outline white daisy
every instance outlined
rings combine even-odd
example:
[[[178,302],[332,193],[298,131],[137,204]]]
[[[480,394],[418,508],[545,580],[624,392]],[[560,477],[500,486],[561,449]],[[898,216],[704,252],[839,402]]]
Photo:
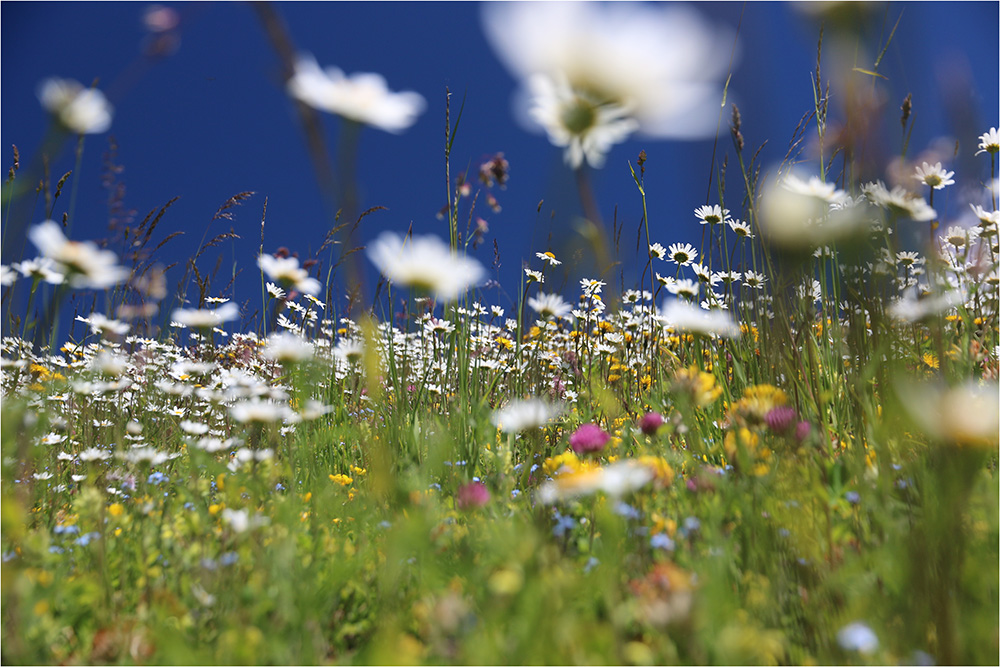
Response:
[[[52,220],[47,220],[29,230],[28,235],[30,239],[45,257],[52,259],[68,275],[71,286],[78,287],[100,289],[108,288],[125,280],[131,274],[128,269],[118,265],[118,259],[113,251],[99,249],[93,242],[80,242],[70,241],[64,234],[60,225]]]
[[[446,302],[454,301],[472,287],[480,283],[486,275],[484,268],[473,258],[456,254],[446,244],[436,237],[428,236],[404,238],[393,232],[385,232],[368,246],[367,254],[382,274],[394,284],[430,293],[438,300]]]
[[[729,63],[729,52],[718,45],[732,42],[728,33],[706,22],[694,8],[674,5],[629,3],[484,3],[484,31],[501,60],[523,82],[536,73],[553,80],[561,77],[572,91],[585,91],[593,101],[627,110],[643,134],[664,138],[697,138],[714,133],[723,79]]]
[[[718,205],[704,205],[695,210],[695,215],[699,220],[701,224],[715,225],[729,222],[729,215],[730,211],[727,209],[723,209]]]
[[[667,291],[677,296],[689,299],[696,299],[700,291],[700,287],[698,283],[689,279],[679,279],[666,286]]]
[[[738,237],[751,239],[754,238],[749,224],[737,219],[732,219],[728,221],[728,223],[731,229]]]
[[[307,294],[315,294],[320,291],[321,285],[317,279],[308,276],[308,271],[300,267],[298,259],[294,257],[276,257],[271,255],[263,254],[258,257],[258,266],[268,277],[276,281],[285,288],[292,288]]]
[[[601,167],[612,146],[623,141],[638,128],[638,123],[628,116],[628,109],[620,105],[602,102],[583,92],[573,90],[566,79],[561,76],[554,78],[537,73],[528,80],[528,86],[532,96],[532,103],[529,114],[546,132],[551,143],[560,147],[565,147],[564,160],[573,169],[579,168],[585,160],[593,167]]]
[[[288,82],[288,90],[292,96],[319,110],[337,114],[349,119],[393,133],[399,133],[411,126],[427,105],[421,94],[411,91],[395,93],[389,91],[385,80],[381,75],[373,73],[357,73],[348,77],[339,69],[332,66],[323,71],[312,56],[301,55],[295,65],[295,73]]]
[[[979,136],[979,150],[974,154],[978,155],[981,153],[986,152],[994,154],[1000,151],[1000,132],[995,126],[987,132]]]
[[[227,303],[217,309],[177,309],[173,312],[171,325],[206,330],[216,327],[225,322],[237,319],[240,314],[238,305],[231,303]]]
[[[12,268],[23,276],[53,284],[62,284],[65,280],[65,276],[57,270],[59,268],[53,259],[46,257],[40,257],[12,264]]]
[[[908,192],[901,186],[894,187],[890,192],[882,182],[868,183],[861,188],[867,198],[875,205],[916,221],[931,221],[937,217],[936,211],[928,205],[922,197]]]
[[[670,260],[680,266],[684,266],[688,265],[697,258],[698,254],[697,250],[689,243],[679,244],[681,243],[674,243],[669,246],[668,252]]]
[[[504,432],[515,433],[544,426],[563,412],[561,407],[537,398],[511,401],[507,405],[493,413],[491,420],[496,427]]]
[[[675,299],[671,299],[665,303],[661,313],[657,316],[667,327],[706,335],[715,335],[728,338],[734,338],[740,336],[740,328],[728,314],[721,310],[705,310],[687,301]]]
[[[538,313],[540,317],[547,319],[551,318],[556,319],[567,317],[572,310],[572,306],[563,300],[561,296],[557,294],[550,294],[540,293],[535,297],[529,298],[527,302],[529,306]]]
[[[298,363],[312,358],[316,352],[313,345],[301,337],[290,333],[281,332],[270,335],[267,339],[262,354],[266,358],[282,363],[291,364]]]
[[[563,263],[556,259],[553,253],[549,251],[542,253],[536,253],[536,257],[537,257],[552,266],[557,266]]]
[[[916,167],[916,172],[913,177],[934,189],[941,189],[956,182],[952,178],[955,172],[944,170],[940,161],[931,166],[927,162],[923,162],[921,166]]]
[[[816,176],[811,176],[808,181],[804,181],[795,174],[789,173],[784,176],[781,181],[781,187],[793,193],[818,199],[828,204],[841,203],[848,194],[842,190],[838,190],[834,183],[825,183]]]
[[[54,115],[64,127],[77,134],[97,134],[105,132],[110,128],[113,110],[105,95],[96,89],[86,89],[77,81],[50,77],[41,83],[37,93],[42,106]]]

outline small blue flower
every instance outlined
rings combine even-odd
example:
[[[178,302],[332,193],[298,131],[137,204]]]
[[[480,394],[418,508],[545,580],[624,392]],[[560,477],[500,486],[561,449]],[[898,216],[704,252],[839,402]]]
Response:
[[[275,490],[278,491],[283,491],[285,490],[285,486],[279,482],[275,484]]]
[[[233,565],[238,562],[239,558],[238,553],[230,551],[225,553],[221,555],[219,559],[219,563],[224,566],[228,566]]]
[[[650,547],[663,549],[669,551],[673,551],[675,548],[675,543],[666,533],[660,533],[653,535],[650,539]]]
[[[382,520],[378,525],[379,528],[384,529],[390,529],[392,524],[388,521],[386,520]]]
[[[200,562],[202,568],[212,571],[216,570],[218,567],[218,563],[214,559],[210,558],[203,558]]]
[[[700,530],[701,525],[699,520],[695,517],[687,517],[680,528],[679,531],[680,537],[687,538],[692,534]]]
[[[3,562],[9,562],[17,558],[17,554],[13,551],[8,551],[3,553],[2,558]]]
[[[639,519],[642,515],[637,509],[622,501],[619,501],[614,508],[614,512],[620,516],[630,519]]]
[[[49,552],[52,553],[57,554],[61,554],[65,553],[65,549],[64,548],[57,545],[51,545],[49,548]]]
[[[595,567],[601,563],[597,558],[592,556],[584,566],[584,573],[588,573]]]
[[[183,506],[186,510],[192,511],[196,508],[194,504],[195,503],[190,502],[185,502]]]
[[[511,492],[511,499],[516,498],[520,495],[521,491],[518,489],[513,489]]]
[[[556,523],[553,529],[554,536],[559,537],[563,536],[576,525],[576,520],[572,517],[563,516],[556,510],[554,518]]]
[[[844,494],[846,499],[849,503],[853,505],[857,505],[860,501],[860,494],[855,491],[849,491]]]
[[[79,533],[79,527],[76,525],[61,525],[61,524],[54,527],[53,532],[58,535],[59,534],[75,534]]]
[[[878,649],[879,643],[877,636],[869,626],[861,622],[853,622],[840,630],[837,634],[837,641],[842,648],[848,651],[856,651],[864,654],[871,653]]]
[[[158,471],[150,474],[147,480],[147,483],[157,485],[165,481],[169,481],[169,478],[163,473]]]
[[[96,532],[89,532],[82,535],[74,541],[76,544],[82,546],[87,546],[92,540],[100,538],[100,533]]]

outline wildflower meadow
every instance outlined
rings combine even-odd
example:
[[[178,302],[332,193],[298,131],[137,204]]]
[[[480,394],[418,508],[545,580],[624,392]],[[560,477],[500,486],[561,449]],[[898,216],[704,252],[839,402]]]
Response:
[[[295,189],[232,192],[192,235],[202,239],[189,257],[175,252],[172,200],[128,216],[109,134],[127,111],[96,85],[51,74],[27,103],[51,125],[37,157],[3,145],[9,168],[3,187],[2,346],[2,657],[4,664],[996,664],[1000,658],[1000,413],[998,117],[969,130],[976,140],[913,143],[913,128],[937,101],[895,97],[882,60],[908,19],[890,4],[816,3],[815,57],[800,66],[810,94],[794,101],[802,119],[782,136],[761,136],[749,119],[769,112],[738,101],[739,24],[719,26],[695,4],[483,3],[481,48],[517,82],[513,112],[561,162],[575,244],[544,243],[521,258],[507,255],[487,221],[515,190],[533,192],[503,148],[478,159],[465,131],[473,106],[442,81],[438,100],[375,72],[345,70],[294,43],[279,4],[251,3],[305,153],[330,207],[328,219],[309,222],[310,247],[285,247],[274,211]],[[378,197],[393,181],[363,182],[360,164],[396,158],[363,150],[368,136],[391,141],[420,133],[434,137],[434,157],[407,169],[436,174],[442,209],[389,213],[431,220],[433,232],[386,226]],[[75,198],[81,158],[108,150],[107,211],[83,210]],[[674,145],[708,139],[698,191],[675,188],[662,172]],[[174,44],[177,8],[147,7],[150,53],[162,57]],[[652,205],[682,201],[687,217],[666,222],[646,213]],[[541,223],[538,209],[503,212],[510,228]],[[64,146],[78,166],[61,178],[47,165]],[[615,151],[637,137],[650,143],[630,156]],[[237,257],[235,238],[252,239],[257,250]],[[77,221],[108,216],[106,234]],[[340,128],[336,146],[319,139],[326,126]],[[602,178],[625,182],[610,202]],[[997,42],[995,26],[979,26],[980,38]],[[861,39],[862,19],[879,28]]]

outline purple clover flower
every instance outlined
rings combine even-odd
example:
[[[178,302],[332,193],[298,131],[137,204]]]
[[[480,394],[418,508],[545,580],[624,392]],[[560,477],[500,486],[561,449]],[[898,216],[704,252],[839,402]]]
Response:
[[[485,505],[490,499],[490,493],[486,486],[480,481],[474,481],[461,486],[456,495],[456,506],[461,510],[473,509]]]
[[[592,423],[588,423],[580,426],[569,439],[569,443],[574,452],[578,454],[586,454],[595,453],[601,451],[610,439],[610,435],[597,425]]]
[[[663,424],[664,420],[661,414],[656,412],[648,412],[640,418],[638,425],[641,431],[646,435],[650,436],[655,435],[658,430]]]
[[[789,406],[777,406],[768,412],[765,417],[765,421],[770,430],[776,433],[786,433],[795,425],[797,417],[795,409]]]

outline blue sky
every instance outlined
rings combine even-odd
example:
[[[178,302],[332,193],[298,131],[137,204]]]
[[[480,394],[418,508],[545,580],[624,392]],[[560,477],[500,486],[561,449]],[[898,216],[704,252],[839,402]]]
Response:
[[[203,237],[233,229],[243,238],[222,246],[223,272],[242,271],[233,294],[238,301],[259,300],[259,273],[254,262],[261,240],[260,219],[266,198],[265,252],[284,246],[307,259],[317,250],[332,223],[310,163],[294,108],[280,85],[278,61],[253,10],[245,3],[168,3],[181,13],[178,49],[156,63],[143,62],[145,3],[52,3],[4,2],[0,8],[2,95],[0,158],[6,172],[12,143],[19,147],[23,176],[34,162],[49,123],[34,91],[48,75],[94,81],[112,97],[116,112],[110,133],[86,137],[71,236],[78,239],[103,237],[108,223],[107,196],[100,179],[109,134],[116,139],[126,204],[138,219],[178,195],[156,233],[185,232],[160,251],[164,263],[184,262]],[[360,239],[366,242],[385,229],[447,235],[446,224],[435,216],[445,201],[443,151],[445,87],[452,89],[453,116],[464,95],[466,103],[453,153],[452,175],[502,150],[511,165],[509,185],[497,193],[501,213],[477,206],[492,230],[477,257],[490,266],[494,237],[501,248],[500,283],[514,296],[524,259],[538,269],[533,253],[551,247],[558,255],[572,235],[580,209],[571,172],[544,136],[524,131],[514,119],[510,102],[517,83],[493,54],[480,26],[480,4],[460,3],[275,3],[298,49],[313,53],[321,65],[382,73],[393,90],[418,90],[428,101],[428,108],[410,130],[397,136],[366,127],[361,136],[358,175],[362,206],[386,206],[361,224]],[[961,141],[968,156],[977,135],[998,124],[998,3],[902,2],[878,6],[864,32],[870,45],[883,41],[900,15],[899,27],[879,69],[888,79],[878,83],[886,98],[884,144],[874,152],[885,162],[899,149],[898,106],[907,93],[913,94],[915,119],[910,151],[917,154],[939,136]],[[796,124],[811,105],[810,74],[814,71],[819,22],[785,3],[696,3],[698,11],[735,31],[740,19],[740,58],[733,71],[729,99],[740,105],[749,150],[766,141],[762,163],[770,166],[782,160]],[[642,206],[626,164],[645,149],[650,229],[654,242],[698,241],[701,232],[691,211],[706,201],[713,141],[657,141],[636,137],[613,148],[603,169],[591,173],[604,219],[617,215],[624,225],[626,288],[634,279],[634,247]],[[17,222],[40,222],[44,217],[28,198],[14,205],[5,224],[4,264],[22,258]],[[210,221],[215,210],[234,193],[251,190],[257,194],[236,211],[234,221]],[[53,181],[74,166],[72,141],[66,141],[52,161]],[[322,117],[330,154],[336,153],[339,119]],[[717,159],[732,151],[725,111]],[[959,179],[982,163],[952,163]],[[172,291],[181,273],[177,267],[167,277]],[[487,293],[488,301],[509,305],[504,296]],[[201,268],[211,270],[217,256],[208,254]]]

